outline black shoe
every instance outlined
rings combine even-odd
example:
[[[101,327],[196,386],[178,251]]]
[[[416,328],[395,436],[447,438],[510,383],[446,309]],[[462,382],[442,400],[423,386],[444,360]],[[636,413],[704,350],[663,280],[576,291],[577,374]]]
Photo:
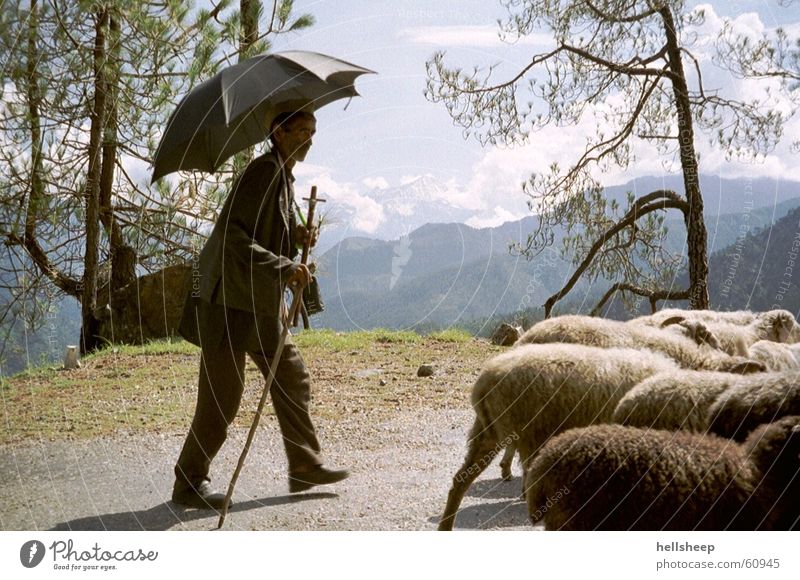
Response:
[[[337,482],[346,479],[349,475],[348,471],[344,470],[330,470],[318,465],[317,467],[310,471],[290,473],[289,478],[289,487],[290,493],[295,493],[305,491],[315,486],[329,484]]]
[[[172,496],[172,502],[186,506],[201,509],[211,509],[219,511],[224,507],[225,499],[225,495],[220,493],[213,493],[210,485],[208,481],[204,480],[197,487],[187,483],[176,483]],[[228,505],[233,505],[232,499]]]

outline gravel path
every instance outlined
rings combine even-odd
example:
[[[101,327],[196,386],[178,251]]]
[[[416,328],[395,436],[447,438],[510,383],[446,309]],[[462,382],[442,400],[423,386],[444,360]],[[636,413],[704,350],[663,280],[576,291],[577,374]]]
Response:
[[[234,530],[435,530],[451,480],[463,457],[467,429],[473,418],[472,411],[399,411],[391,420],[365,428],[363,418],[317,425],[328,466],[350,468],[352,476],[344,482],[300,494],[288,495],[285,458],[274,416],[265,417],[235,491],[234,504],[223,528]],[[184,435],[124,436],[71,443],[66,442],[0,446],[0,506],[0,528],[7,530],[215,530],[218,518],[214,512],[182,508],[170,502],[173,466]],[[518,497],[522,483],[519,477],[508,483],[499,479],[499,466],[495,462],[470,489],[457,518],[456,528],[530,530],[525,505]],[[212,468],[213,486],[220,491],[225,491],[247,434],[245,428],[234,429]]]

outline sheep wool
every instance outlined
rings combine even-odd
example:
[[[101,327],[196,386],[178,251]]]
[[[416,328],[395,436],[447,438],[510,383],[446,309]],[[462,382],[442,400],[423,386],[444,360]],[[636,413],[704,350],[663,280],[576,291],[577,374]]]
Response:
[[[760,372],[764,370],[764,365],[739,357],[730,356],[723,352],[704,346],[699,346],[691,339],[662,329],[579,315],[567,315],[545,320],[536,324],[526,331],[516,344],[568,343],[609,348],[613,347],[645,349],[665,355],[676,361],[684,368],[696,370],[713,370],[725,372]]]
[[[800,415],[800,371],[788,371],[781,373],[768,373],[760,375],[758,380],[744,380],[738,381],[719,396],[710,407],[708,418],[709,431],[724,437],[742,441],[760,424],[770,422],[787,415]]]
[[[632,389],[620,400],[613,414],[613,421],[620,424],[639,427],[669,430],[683,430],[697,432],[705,432],[708,427],[707,416],[711,406],[719,395],[744,378],[730,373],[677,370],[658,374],[644,380]],[[750,377],[763,375],[747,375]]]
[[[544,521],[547,530],[711,530],[792,529],[800,516],[800,502],[796,501],[800,485],[800,463],[796,460],[800,449],[800,417],[795,416],[764,426],[742,446],[722,438],[691,433],[641,429],[616,425],[600,425],[570,430],[552,439],[529,465],[527,499],[529,513],[533,522]]]

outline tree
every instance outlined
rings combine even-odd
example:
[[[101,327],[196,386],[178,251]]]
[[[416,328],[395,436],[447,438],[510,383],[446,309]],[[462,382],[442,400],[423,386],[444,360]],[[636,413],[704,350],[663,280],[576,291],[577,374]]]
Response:
[[[510,15],[499,27],[504,38],[512,41],[542,29],[553,35],[553,49],[533,55],[529,63],[501,82],[495,81],[495,69],[466,71],[446,66],[443,52],[436,53],[428,63],[427,98],[444,103],[453,120],[482,143],[517,144],[547,125],[570,126],[592,113],[597,119],[597,131],[587,138],[584,153],[565,170],[554,162],[549,173],[534,175],[523,185],[531,209],[539,214],[538,227],[518,250],[530,258],[554,242],[553,228],[566,227],[563,251],[573,255],[576,273],[545,305],[546,316],[582,275],[623,278],[613,288],[647,296],[653,305],[661,299],[688,299],[693,308],[708,308],[707,238],[700,187],[695,128],[703,129],[711,142],[735,156],[753,157],[771,150],[779,139],[786,116],[766,103],[739,101],[705,85],[699,58],[693,52],[692,29],[705,21],[703,9],[688,11],[683,0],[501,0]],[[634,159],[634,139],[655,143],[661,155],[679,163],[683,175],[684,195],[669,191],[653,192],[637,201],[631,196],[625,209],[605,199],[600,183],[592,174],[593,169],[628,168]],[[689,288],[680,291],[658,289],[672,277],[680,259],[666,253],[660,243],[664,233],[662,212],[668,208],[682,212],[687,232]],[[526,84],[536,100],[523,106],[521,95]]]
[[[83,323],[81,345],[83,353],[98,346],[95,330],[98,307],[111,302],[121,289],[136,283],[137,276],[191,259],[198,227],[214,218],[233,167],[229,165],[213,177],[185,175],[150,186],[148,171],[163,125],[182,94],[246,50],[268,50],[267,34],[276,34],[310,25],[314,21],[308,15],[292,20],[292,0],[274,0],[266,34],[251,36],[240,46],[240,12],[229,7],[230,0],[213,1],[207,9],[193,10],[186,3],[161,0],[125,1],[20,0],[4,3],[0,15],[0,82],[4,89],[4,106],[0,107],[0,177],[4,193],[0,206],[0,233],[7,251],[0,261],[0,298],[5,304],[2,323],[7,331],[21,313],[32,327],[43,318],[50,302],[69,295],[81,302]],[[261,17],[260,2],[251,0],[248,15]]]

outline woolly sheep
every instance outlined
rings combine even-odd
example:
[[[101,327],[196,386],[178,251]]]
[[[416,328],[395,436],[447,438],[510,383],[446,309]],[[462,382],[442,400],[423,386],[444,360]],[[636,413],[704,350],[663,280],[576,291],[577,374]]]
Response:
[[[551,440],[530,464],[527,480],[530,484],[526,498],[532,523],[544,520],[547,530],[720,530],[793,529],[800,517],[800,463],[797,459],[800,452],[800,417],[792,416],[762,427],[749,438],[744,446],[718,437],[690,433],[642,429],[617,425],[600,425],[570,430]]]
[[[719,344],[718,348],[731,355],[748,356],[748,348],[759,340],[767,340],[779,343],[788,342],[791,333],[797,324],[793,315],[785,310],[774,310],[761,313],[750,323],[745,325],[735,324],[725,321],[704,321],[700,322],[704,331],[711,334]],[[697,336],[697,330],[690,328],[691,322],[687,320],[676,325],[666,327],[671,330],[689,336],[699,343],[710,341],[703,336]],[[673,321],[678,321],[679,316],[665,321],[665,325]],[[693,321],[696,325],[699,321]]]
[[[769,373],[760,375],[760,380],[745,380],[739,381],[723,392],[710,407],[708,417],[709,430],[721,436],[739,441],[744,440],[751,431],[761,424],[769,422],[786,415],[800,415],[800,372],[791,371],[782,373]]]
[[[719,395],[745,377],[729,373],[678,370],[665,373],[659,373],[646,379],[627,392],[617,405],[613,415],[613,422],[631,426],[670,430],[684,430],[704,433],[708,427],[707,420],[709,409]],[[746,376],[762,378],[763,374]]]
[[[629,324],[613,320],[577,315],[566,315],[545,320],[536,324],[526,331],[516,344],[570,343],[609,348],[613,347],[647,349],[667,356],[677,361],[682,367],[697,370],[713,370],[727,372],[760,372],[765,370],[762,364],[739,357],[732,357],[723,352],[704,346],[699,346],[691,339],[661,329]]]
[[[678,368],[674,362],[662,356],[633,349],[604,349],[581,345],[556,344],[534,345],[516,347],[492,359],[485,365],[472,390],[472,404],[477,416],[468,437],[468,450],[462,466],[455,474],[445,510],[439,525],[440,530],[452,530],[457,511],[465,493],[471,484],[488,466],[501,449],[511,443],[516,443],[524,464],[550,437],[567,429],[610,420],[614,408],[625,392],[648,376]]]
[[[664,309],[650,315],[645,315],[629,320],[627,324],[636,324],[657,327],[661,327],[664,322],[672,318],[679,317],[690,320],[695,320],[705,322],[727,322],[731,324],[747,325],[751,323],[757,318],[758,314],[750,311],[725,311],[703,310],[689,310],[673,308]]]
[[[703,372],[678,370],[672,372],[660,373],[646,379],[626,393],[614,409],[613,422],[625,425],[658,429],[706,432],[711,428],[710,415],[723,396],[730,400],[724,413],[719,420],[736,425],[747,415],[749,430],[758,425],[789,414],[800,414],[800,399],[800,373],[796,371],[753,374],[744,376],[727,373]],[[716,433],[730,438],[731,431],[720,430]],[[756,403],[757,409],[753,410],[748,406]]]
[[[755,343],[748,348],[748,358],[760,362],[765,365],[768,371],[775,371],[796,370],[800,369],[800,344],[789,344],[779,343],[767,340],[763,340]]]

